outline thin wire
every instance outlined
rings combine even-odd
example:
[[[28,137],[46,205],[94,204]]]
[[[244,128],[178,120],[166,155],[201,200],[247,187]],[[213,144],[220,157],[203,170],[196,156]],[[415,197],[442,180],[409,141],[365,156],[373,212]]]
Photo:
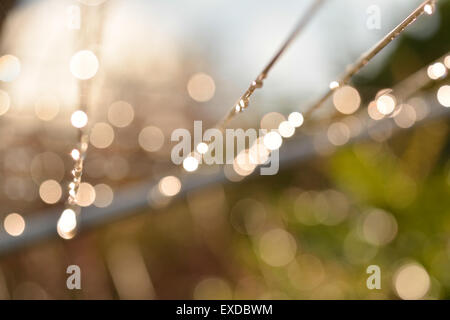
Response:
[[[334,91],[340,87],[349,83],[352,77],[362,69],[381,51],[401,34],[408,26],[416,21],[421,15],[425,13],[425,8],[431,5],[432,10],[434,10],[435,0],[426,0],[420,5],[404,20],[391,31],[371,49],[361,56],[353,65],[349,67],[347,72],[337,81],[337,86],[330,88],[325,95],[320,98],[315,104],[308,108],[304,115],[306,117],[310,116],[314,111],[321,107],[326,100],[332,95]]]
[[[290,35],[263,70],[250,85],[243,95],[240,98],[235,105],[222,120],[218,122],[215,127],[223,130],[231,119],[236,115],[241,112],[249,106],[249,100],[255,90],[262,87],[264,81],[272,68],[296,38],[307,25],[323,3],[323,0],[315,0],[308,9],[307,9]]]
[[[430,65],[439,62],[443,62],[446,57],[450,55],[450,52],[449,52],[429,63],[424,67],[415,72],[400,82],[395,85],[392,90],[395,94],[396,99],[401,100],[405,100],[410,98],[426,86],[432,82],[441,81],[447,78],[447,73],[444,77],[437,79],[432,79],[427,75],[427,71]],[[319,119],[321,124],[330,123],[335,120],[344,118],[350,116],[341,113],[334,109],[332,113],[327,117]],[[363,113],[365,109],[360,111]],[[365,105],[368,107],[369,103]]]
[[[77,196],[81,182],[84,166],[84,162],[87,155],[89,144],[90,127],[87,125],[79,130],[79,134],[78,136],[79,140],[76,149],[79,153],[77,157],[74,157],[74,167],[71,172],[72,176],[72,180],[68,186],[68,196],[67,201],[68,207],[74,209],[79,207],[77,200]],[[86,82],[79,81],[81,95],[80,93],[82,109],[89,117],[90,115],[89,109],[91,103],[89,100],[92,94],[92,78]],[[104,9],[101,12],[100,18],[98,24],[98,31],[96,37],[97,42],[100,43],[103,35]]]
[[[334,91],[343,85],[348,84],[353,76],[366,66],[374,57],[401,34],[408,26],[416,21],[426,10],[428,5],[433,12],[436,0],[426,0],[421,4],[404,20],[398,25],[373,47],[359,58],[337,82],[338,85],[329,90],[313,105],[307,109],[304,113],[305,118],[310,116],[313,112],[319,108],[330,98]],[[316,0],[301,18],[298,24],[282,46],[264,69],[252,83],[247,90],[228,113],[215,127],[223,131],[230,120],[249,106],[249,99],[255,90],[263,86],[263,81],[267,76],[270,70],[293,41],[310,20],[323,2],[322,0]]]

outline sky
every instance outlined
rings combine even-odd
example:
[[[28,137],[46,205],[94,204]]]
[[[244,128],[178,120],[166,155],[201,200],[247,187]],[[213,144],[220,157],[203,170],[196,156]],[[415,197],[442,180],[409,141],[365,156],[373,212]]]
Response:
[[[103,45],[109,49],[112,64],[117,64],[115,58],[128,51],[136,63],[158,57],[158,61],[170,69],[171,64],[163,64],[169,58],[177,60],[176,64],[186,63],[186,57],[195,57],[192,69],[210,74],[216,82],[216,97],[221,97],[212,101],[209,110],[218,115],[224,113],[236,100],[266,64],[290,32],[312,1],[276,0],[249,0],[232,2],[223,0],[106,0],[109,4]],[[346,66],[354,61],[408,15],[422,0],[327,0],[311,23],[273,69],[265,83],[265,87],[257,97],[259,113],[277,110],[280,99],[293,102],[286,112],[305,109],[327,89],[329,83],[343,73]],[[375,76],[383,63],[396,46],[395,41],[367,66],[363,74],[368,77]],[[33,7],[36,11],[41,4],[57,3],[60,11],[66,6],[77,4],[85,0],[26,0],[18,11]],[[410,32],[410,36],[421,36],[421,30],[432,32],[439,22],[439,14],[424,19],[414,26],[415,32]],[[380,9],[380,30],[367,28],[368,8],[374,6]],[[33,27],[34,32],[39,25],[40,16],[34,16],[38,21]],[[48,16],[40,20],[44,25],[49,23]],[[8,45],[14,47],[14,37]],[[49,35],[43,33],[41,42]],[[58,41],[54,38],[48,41]]]

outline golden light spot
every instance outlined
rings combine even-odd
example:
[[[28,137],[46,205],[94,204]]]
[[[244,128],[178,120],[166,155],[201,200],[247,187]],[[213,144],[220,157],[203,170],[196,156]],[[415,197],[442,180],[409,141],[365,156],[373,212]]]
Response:
[[[71,122],[74,127],[79,128],[83,128],[88,122],[88,118],[86,113],[80,110],[78,110],[73,113],[71,117]]]
[[[256,166],[251,160],[248,150],[242,150],[236,157],[233,162],[233,168],[236,173],[241,176],[247,176],[251,174],[254,170]]]
[[[267,161],[270,154],[270,152],[265,146],[263,142],[263,138],[258,138],[249,150],[248,155],[249,153],[249,158],[251,163],[256,164],[263,164]]]
[[[10,106],[10,97],[8,93],[6,91],[0,90],[0,116],[4,114],[9,110]]]
[[[296,242],[294,238],[291,234],[286,231],[282,229],[273,229],[263,234],[259,241],[259,249],[260,255],[263,261],[269,265],[276,267],[284,266],[291,262],[295,257],[297,250],[297,246]]]
[[[215,84],[213,79],[208,75],[204,73],[197,73],[192,76],[189,80],[187,85],[187,89],[190,97],[196,101],[201,102],[205,102],[210,100],[214,96],[215,90]]]
[[[361,103],[361,98],[358,91],[354,88],[350,86],[343,86],[335,91],[333,94],[333,102],[336,109],[340,112],[344,114],[351,114],[357,111]]]
[[[38,118],[44,121],[49,121],[55,118],[57,115],[59,111],[60,106],[57,98],[51,95],[41,96],[36,102],[35,107],[35,113]]]
[[[201,281],[197,284],[194,290],[193,297],[196,300],[227,300],[232,299],[232,292],[230,287],[226,281],[222,279],[213,277],[212,278],[208,278]]]
[[[440,62],[438,62],[433,64],[428,67],[427,72],[428,76],[433,80],[436,80],[445,76],[447,72],[446,68],[444,64]]]
[[[348,116],[343,119],[342,118],[342,122],[346,124],[348,127],[350,131],[350,135],[351,137],[355,137],[359,135],[361,132],[363,128],[363,125],[361,120],[356,116]]]
[[[444,62],[445,66],[449,69],[450,69],[450,55],[446,57],[445,56]]]
[[[427,102],[423,99],[419,97],[414,97],[410,99],[409,99],[407,103],[408,105],[412,106],[415,110],[417,121],[419,121],[425,119],[428,115],[430,111]]]
[[[349,141],[350,137],[350,130],[346,124],[342,122],[338,122],[331,124],[328,129],[327,134],[329,140],[333,145],[337,146],[341,146],[345,144]]]
[[[199,152],[201,154],[205,154],[207,153],[209,148],[207,144],[203,142],[202,142],[198,144],[196,148],[197,152]]]
[[[98,60],[96,56],[92,51],[87,50],[83,50],[78,52],[73,55],[70,61],[70,70],[73,76],[81,80],[87,80],[95,76],[99,68],[99,64]]]
[[[143,128],[139,135],[138,140],[139,144],[145,151],[152,152],[158,151],[163,145],[164,143],[164,135],[162,131],[157,127],[153,126],[150,126]]]
[[[4,220],[4,228],[6,232],[12,236],[19,236],[24,232],[25,228],[25,221],[24,219],[20,214],[16,213],[12,213],[8,215],[7,215],[5,219]]]
[[[261,129],[265,129],[269,131],[272,130],[277,130],[281,122],[286,121],[285,117],[281,114],[277,112],[271,112],[266,114],[262,117],[262,118],[260,122],[260,127]]]
[[[282,121],[284,122],[280,123],[278,130],[281,136],[285,138],[288,138],[293,136],[295,132],[295,127],[292,126],[289,121]]]
[[[424,298],[430,288],[430,278],[426,270],[420,265],[416,263],[409,263],[399,268],[394,277],[394,286],[397,293],[400,298],[404,300],[416,300]]]
[[[183,161],[183,167],[186,171],[191,172],[196,171],[199,165],[199,161],[193,156],[187,156]]]
[[[289,279],[294,287],[300,290],[311,290],[321,284],[325,278],[326,273],[322,263],[320,259],[312,255],[308,254],[303,254],[295,261],[288,266],[287,267],[287,275]]]
[[[403,104],[399,106],[400,110],[395,116],[394,118],[394,122],[401,128],[409,128],[413,126],[416,121],[416,113],[415,109],[411,106],[407,104]]]
[[[437,98],[440,104],[445,107],[450,107],[450,85],[445,85],[441,87],[440,87],[437,94]]]
[[[109,206],[112,202],[114,198],[114,194],[112,188],[109,186],[105,184],[98,184],[94,187],[95,191],[95,198],[94,205],[101,208]]]
[[[299,112],[293,112],[288,116],[288,120],[291,125],[296,128],[302,126],[304,119],[303,115]]]
[[[163,178],[159,181],[158,187],[160,192],[164,195],[169,197],[174,196],[180,192],[181,188],[181,182],[177,177],[173,176],[167,176]]]
[[[276,131],[271,131],[265,135],[263,139],[264,145],[267,149],[272,150],[270,151],[276,150],[280,148],[282,144],[282,138],[279,133],[275,132]]]
[[[384,118],[384,115],[378,111],[377,105],[375,101],[373,101],[369,103],[368,108],[367,110],[370,118],[374,120],[380,120]]]
[[[111,124],[117,127],[122,128],[130,125],[134,118],[134,110],[132,106],[128,102],[122,101],[116,101],[109,106],[108,113],[108,119]]]
[[[48,204],[52,204],[57,203],[60,199],[62,195],[62,189],[60,185],[57,181],[53,180],[48,180],[43,182],[40,186],[39,190],[39,194],[42,200],[43,201]]]
[[[396,102],[395,98],[392,95],[388,94],[382,94],[376,99],[376,103],[377,109],[382,115],[388,115],[392,113],[395,110]]]
[[[84,182],[80,184],[78,191],[76,195],[76,203],[81,206],[83,207],[87,207],[93,204],[95,200],[96,195],[94,187],[91,184]]]
[[[21,65],[20,60],[16,57],[12,55],[5,55],[1,57],[0,58],[0,79],[1,81],[10,82],[14,80],[19,76],[21,69]]]
[[[101,123],[97,123],[92,127],[89,139],[90,139],[90,143],[97,148],[102,149],[106,148],[111,145],[114,139],[114,130],[109,124],[100,122]]]
[[[364,216],[362,227],[362,232],[365,239],[368,243],[379,246],[388,244],[396,237],[398,228],[397,223],[394,217],[390,214],[380,209],[376,209],[371,211]]]

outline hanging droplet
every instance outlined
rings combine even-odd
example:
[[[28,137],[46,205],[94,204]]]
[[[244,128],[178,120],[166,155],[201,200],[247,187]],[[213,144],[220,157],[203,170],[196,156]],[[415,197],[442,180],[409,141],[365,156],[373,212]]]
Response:
[[[74,160],[79,160],[80,158],[80,151],[78,149],[74,149],[71,151],[71,155]]]
[[[248,107],[249,106],[249,102],[248,99],[241,99],[239,103],[239,107],[240,105],[241,109],[244,109]]]
[[[434,13],[435,9],[435,3],[436,2],[432,1],[431,2],[425,5],[424,7],[424,11],[426,14],[431,15]]]
[[[263,81],[261,80],[256,80],[252,82],[252,86],[256,88],[261,88],[263,85]]]
[[[329,88],[332,90],[337,89],[340,85],[338,81],[333,81],[329,84]]]

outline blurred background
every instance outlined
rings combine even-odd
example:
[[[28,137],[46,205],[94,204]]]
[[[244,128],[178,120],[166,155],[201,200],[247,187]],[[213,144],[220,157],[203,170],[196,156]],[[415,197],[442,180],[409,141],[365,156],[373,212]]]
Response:
[[[432,15],[423,15],[362,70],[349,86],[341,89],[295,132],[283,132],[279,125],[311,106],[350,65],[423,2],[416,0],[328,0],[268,76],[263,88],[255,92],[249,108],[230,123],[230,127],[278,129],[284,141],[280,149],[280,172],[274,176],[261,176],[257,170],[231,165],[202,166],[189,172],[171,162],[172,132],[179,127],[192,130],[194,120],[202,120],[204,131],[223,117],[273,55],[312,1],[247,0],[232,4],[228,1],[96,0],[2,0],[0,12],[0,299],[450,299],[450,141],[449,137],[450,85],[447,75],[450,68],[450,1],[439,0]],[[77,199],[82,208],[78,233],[63,237],[55,227],[65,205],[74,162],[72,151],[79,143],[80,127],[90,131],[89,146]],[[82,273],[81,290],[66,289],[66,267],[78,264]],[[381,290],[368,290],[366,268],[377,264],[381,270]]]

